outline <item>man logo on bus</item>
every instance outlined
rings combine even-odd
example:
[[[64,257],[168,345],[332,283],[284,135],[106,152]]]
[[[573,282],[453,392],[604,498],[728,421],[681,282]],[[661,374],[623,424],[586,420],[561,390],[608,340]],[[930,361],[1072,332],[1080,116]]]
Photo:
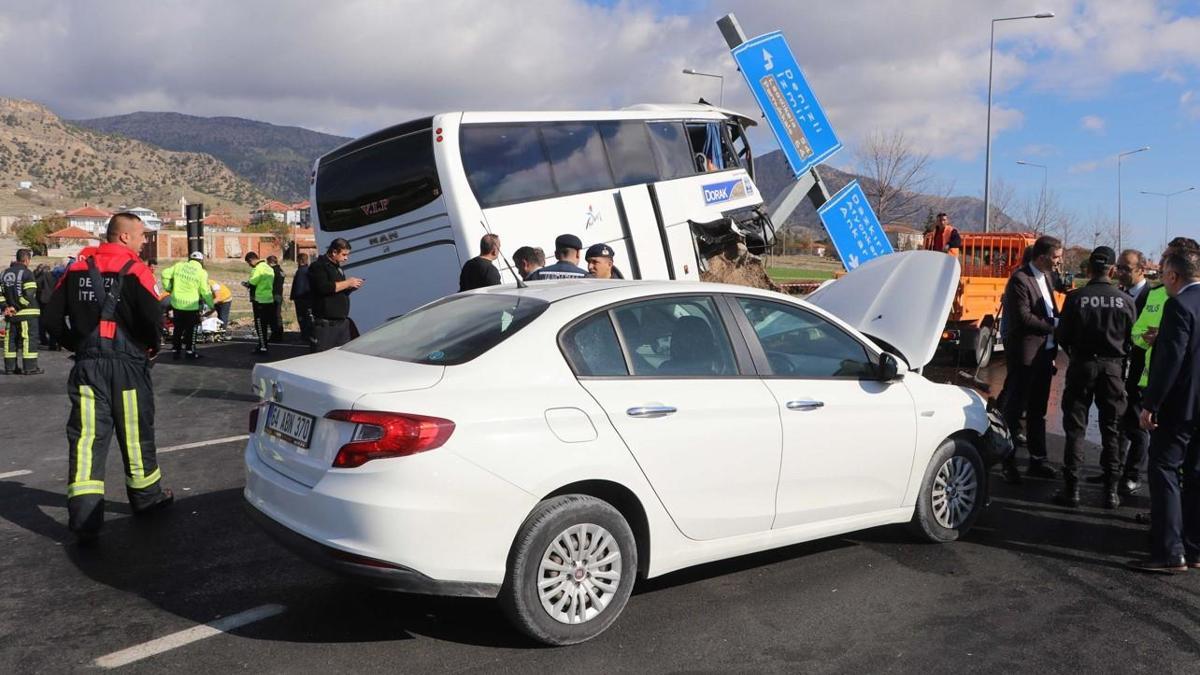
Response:
[[[594,225],[599,225],[602,221],[602,213],[595,210],[593,206],[589,204],[586,216],[587,217],[585,229],[589,229]]]

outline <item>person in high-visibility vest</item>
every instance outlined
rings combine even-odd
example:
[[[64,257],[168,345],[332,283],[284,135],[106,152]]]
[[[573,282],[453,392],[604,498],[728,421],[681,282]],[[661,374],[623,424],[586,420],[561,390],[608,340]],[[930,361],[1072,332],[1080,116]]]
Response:
[[[258,354],[268,354],[267,342],[274,315],[274,294],[275,272],[271,266],[255,252],[251,251],[246,254],[245,261],[252,269],[249,279],[241,283],[251,290],[254,323],[259,343],[253,353]]]
[[[30,249],[19,249],[15,261],[0,276],[3,310],[7,325],[4,341],[4,374],[40,375],[43,371],[38,365],[38,345],[40,310],[37,282],[28,267],[32,257]]]
[[[924,235],[923,249],[946,253],[958,257],[963,244],[959,232],[951,224],[947,213],[939,213],[936,217],[935,226]]]
[[[170,301],[174,316],[173,349],[173,358],[179,360],[185,350],[188,359],[198,359],[202,356],[195,350],[195,330],[199,323],[202,303],[211,307],[214,303],[207,273],[202,263],[204,255],[201,251],[191,252],[188,260],[182,261],[163,271],[163,283],[170,295]]]

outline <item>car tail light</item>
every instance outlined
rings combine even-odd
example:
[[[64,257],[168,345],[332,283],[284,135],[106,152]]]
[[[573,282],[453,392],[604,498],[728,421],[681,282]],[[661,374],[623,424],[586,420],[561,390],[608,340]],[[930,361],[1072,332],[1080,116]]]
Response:
[[[349,442],[340,448],[333,461],[333,468],[350,468],[357,467],[373,459],[407,456],[441,447],[454,431],[455,424],[449,420],[419,415],[372,411],[334,410],[325,415],[327,419],[353,423],[357,425]]]

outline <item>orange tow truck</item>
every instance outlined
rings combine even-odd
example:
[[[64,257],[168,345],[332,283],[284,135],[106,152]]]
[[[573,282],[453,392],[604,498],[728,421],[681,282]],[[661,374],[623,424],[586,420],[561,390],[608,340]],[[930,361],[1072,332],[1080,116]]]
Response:
[[[941,347],[958,352],[970,365],[986,366],[990,361],[994,348],[1001,348],[998,322],[1003,294],[1008,278],[1021,263],[1024,252],[1037,238],[1031,233],[961,233],[963,245],[959,255],[962,268],[960,283],[941,341]],[[1055,291],[1056,301],[1061,308],[1064,296]]]

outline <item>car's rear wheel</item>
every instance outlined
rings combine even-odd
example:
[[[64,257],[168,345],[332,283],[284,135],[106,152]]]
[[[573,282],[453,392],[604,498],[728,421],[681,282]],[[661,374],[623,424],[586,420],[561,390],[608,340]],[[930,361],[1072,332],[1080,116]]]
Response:
[[[637,571],[637,549],[632,531],[619,511],[604,501],[585,495],[565,495],[541,501],[522,525],[509,556],[507,576],[499,598],[505,613],[518,629],[536,640],[553,645],[575,644],[598,636],[614,622],[630,596]]]
[[[954,438],[945,440],[933,455],[924,475],[911,526],[916,534],[933,542],[947,542],[957,540],[968,532],[975,522],[986,501],[983,462],[976,448],[968,439]]]

